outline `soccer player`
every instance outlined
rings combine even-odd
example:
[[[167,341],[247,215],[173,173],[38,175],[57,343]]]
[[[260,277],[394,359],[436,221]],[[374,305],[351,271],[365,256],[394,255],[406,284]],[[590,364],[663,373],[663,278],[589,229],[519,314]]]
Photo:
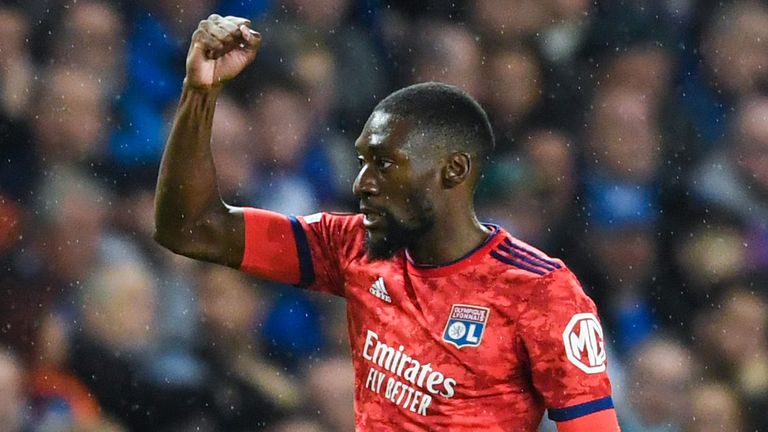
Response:
[[[545,409],[562,432],[619,430],[612,402],[602,330],[593,304],[565,264],[509,235],[503,228],[478,222],[473,209],[473,193],[494,145],[493,135],[485,112],[470,96],[454,87],[436,83],[416,84],[389,95],[374,109],[355,144],[361,168],[352,188],[360,203],[360,214],[320,213],[302,217],[288,216],[253,208],[237,208],[223,204],[217,189],[216,174],[209,143],[216,99],[224,83],[239,74],[255,57],[262,38],[244,18],[211,16],[194,31],[186,62],[186,74],[179,106],[160,169],[156,198],[156,241],[179,254],[236,268],[263,278],[342,296],[347,300],[348,327],[355,372],[355,417],[358,431],[535,431]]]

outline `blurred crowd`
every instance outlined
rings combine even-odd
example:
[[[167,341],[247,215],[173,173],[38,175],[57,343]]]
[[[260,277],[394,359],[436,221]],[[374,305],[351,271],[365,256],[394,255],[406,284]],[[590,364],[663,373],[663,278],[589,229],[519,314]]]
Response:
[[[152,243],[154,186],[159,160],[180,92],[189,37],[199,21],[214,12],[249,17],[265,40],[255,64],[226,88],[215,114],[213,144],[221,191],[227,202],[298,214],[327,210],[356,210],[350,184],[357,171],[353,143],[374,104],[391,91],[414,82],[434,80],[458,85],[478,99],[489,112],[497,139],[497,152],[476,198],[479,215],[569,263],[599,307],[605,329],[617,410],[625,432],[768,431],[768,32],[768,4],[755,0],[454,0],[138,0],[6,0],[0,3],[0,430],[11,432],[86,431],[316,432],[353,430],[352,381],[343,301],[255,280],[236,272],[174,256]]]

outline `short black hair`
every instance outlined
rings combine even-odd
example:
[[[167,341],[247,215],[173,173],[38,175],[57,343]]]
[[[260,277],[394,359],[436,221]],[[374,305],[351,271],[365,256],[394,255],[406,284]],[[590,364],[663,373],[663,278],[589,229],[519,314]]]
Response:
[[[426,82],[409,86],[394,92],[385,98],[375,107],[374,111],[385,112],[394,116],[407,120],[427,134],[436,137],[444,143],[448,150],[457,150],[466,151],[476,156],[481,167],[493,151],[495,144],[492,128],[486,112],[474,98],[458,87],[438,82]]]

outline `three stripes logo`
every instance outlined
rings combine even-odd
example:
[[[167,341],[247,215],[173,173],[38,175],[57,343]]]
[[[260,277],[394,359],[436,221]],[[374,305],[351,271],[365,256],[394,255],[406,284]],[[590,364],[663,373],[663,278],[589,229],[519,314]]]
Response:
[[[383,277],[379,277],[373,284],[369,289],[369,292],[376,297],[388,303],[392,303],[392,300],[385,286]]]
[[[508,238],[505,238],[503,242],[499,243],[495,249],[490,252],[491,256],[504,263],[539,275],[544,275],[551,271],[561,268],[561,264],[545,255],[522,245],[517,244]]]

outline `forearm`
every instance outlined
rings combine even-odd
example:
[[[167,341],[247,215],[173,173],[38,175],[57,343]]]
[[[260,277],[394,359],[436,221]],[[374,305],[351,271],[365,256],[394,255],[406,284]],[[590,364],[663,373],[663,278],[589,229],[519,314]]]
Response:
[[[185,64],[186,68],[185,82],[181,99],[161,163],[155,202],[155,240],[172,251],[186,256],[240,268],[244,250],[245,227],[242,209],[227,206],[221,201],[213,158],[210,146],[212,125],[217,96],[222,84],[238,75],[255,57],[261,41],[260,34],[250,29],[250,21],[244,18],[228,17],[213,14],[201,22],[193,33]]]
[[[214,234],[210,232],[216,219],[224,216],[229,211],[220,199],[214,163],[210,146],[212,123],[219,89],[203,90],[193,89],[185,84],[175,119],[162,159],[156,191],[155,212],[155,238],[163,245],[177,252],[196,257],[198,251],[206,248],[207,238]]]

